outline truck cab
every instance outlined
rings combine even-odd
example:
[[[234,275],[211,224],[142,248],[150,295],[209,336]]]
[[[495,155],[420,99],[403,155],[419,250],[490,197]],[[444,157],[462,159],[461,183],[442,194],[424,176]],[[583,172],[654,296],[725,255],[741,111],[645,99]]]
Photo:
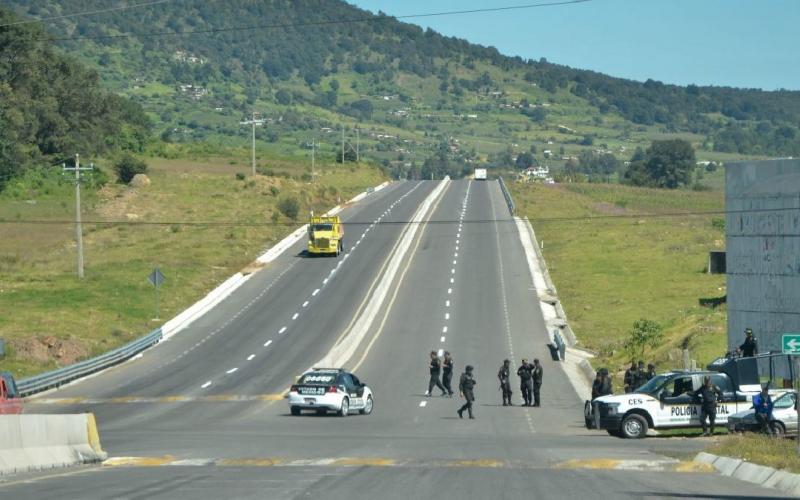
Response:
[[[344,245],[343,241],[344,233],[344,229],[338,216],[326,216],[318,217],[311,215],[308,227],[308,253],[314,255],[324,254],[337,256],[344,251]]]
[[[22,404],[13,376],[7,372],[2,372],[0,375],[0,414],[22,414]]]
[[[712,383],[722,391],[722,399],[718,401],[716,423],[724,427],[729,416],[752,406],[752,397],[761,390],[756,362],[753,358],[728,359],[723,358],[711,364],[706,371],[675,371],[657,375],[632,393],[599,397],[585,405],[584,415],[587,428],[605,429],[611,435],[629,438],[643,438],[649,429],[700,428],[700,401],[692,394],[701,387],[706,376],[710,376]]]

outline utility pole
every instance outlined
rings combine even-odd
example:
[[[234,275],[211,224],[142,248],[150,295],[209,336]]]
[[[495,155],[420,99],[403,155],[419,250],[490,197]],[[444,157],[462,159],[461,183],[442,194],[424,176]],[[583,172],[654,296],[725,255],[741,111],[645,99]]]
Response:
[[[342,124],[342,128],[341,149],[341,156],[342,160],[341,162],[343,166],[345,162],[345,130],[343,125]]]
[[[252,119],[240,122],[241,125],[252,125],[252,176],[256,175],[255,143],[255,129],[256,125],[261,125],[267,122],[263,119],[257,119],[257,115],[260,114],[254,111],[252,113]]]
[[[360,129],[356,128],[356,163],[360,162],[360,137],[359,130]]]
[[[81,208],[80,187],[81,180],[80,175],[82,171],[93,171],[93,163],[87,168],[81,168],[79,161],[79,154],[75,153],[75,166],[69,169],[64,163],[62,166],[64,172],[74,172],[75,176],[75,185],[76,207],[75,217],[76,231],[77,255],[77,271],[79,279],[84,279],[84,262],[82,236]]]
[[[315,183],[315,141],[316,140],[312,139],[312,183]]]

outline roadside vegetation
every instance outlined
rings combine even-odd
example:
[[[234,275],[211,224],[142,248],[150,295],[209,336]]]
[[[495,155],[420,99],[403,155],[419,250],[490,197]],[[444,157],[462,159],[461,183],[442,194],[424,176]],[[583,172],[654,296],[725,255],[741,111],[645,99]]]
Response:
[[[673,215],[677,213],[723,211],[724,200],[722,191],[666,190],[617,185],[579,183],[550,185],[513,182],[509,185],[520,215],[531,219],[560,298],[580,345],[599,354],[592,364],[596,367],[607,366],[615,375],[615,390],[622,390],[621,376],[631,361],[631,352],[636,351],[635,358],[656,364],[658,371],[682,367],[681,347],[686,345],[699,366],[726,352],[726,312],[724,304],[715,309],[699,306],[698,299],[725,296],[725,276],[706,274],[708,251],[724,249],[724,221],[721,215]],[[653,322],[662,333],[642,337],[642,318],[651,332]]]
[[[152,330],[208,292],[302,223],[309,210],[325,210],[386,179],[380,169],[362,164],[318,163],[314,184],[307,162],[275,159],[263,160],[259,170],[267,174],[251,177],[246,151],[239,151],[240,155],[192,160],[147,159],[147,181],[131,185],[115,182],[114,161],[98,161],[99,167],[83,187],[85,280],[76,278],[76,249],[74,234],[74,186],[63,179],[58,169],[47,172],[37,170],[14,180],[0,196],[0,220],[54,220],[53,224],[5,223],[0,244],[0,337],[8,343],[6,357],[0,360],[0,371],[9,370],[20,378],[104,352]],[[155,321],[155,293],[146,276],[158,265],[166,278],[160,293],[160,321]],[[98,225],[97,221],[115,221]]]
[[[795,473],[800,473],[800,456],[797,452],[797,442],[793,439],[776,439],[759,434],[739,434],[726,436],[720,439],[718,443],[711,445],[706,451],[718,455],[743,459],[749,462]]]

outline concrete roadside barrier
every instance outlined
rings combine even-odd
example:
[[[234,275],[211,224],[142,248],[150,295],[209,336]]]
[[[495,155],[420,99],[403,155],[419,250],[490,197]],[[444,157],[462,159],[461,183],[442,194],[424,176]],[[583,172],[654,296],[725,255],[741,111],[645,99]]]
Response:
[[[54,415],[43,415],[23,414],[21,415],[0,415],[0,475],[14,474],[62,467],[101,462],[107,458],[107,454],[102,450],[94,414]]]
[[[720,474],[768,488],[776,489],[800,497],[800,474],[793,473],[761,465],[751,463],[741,459],[715,455],[701,451],[694,459],[695,462],[712,465]]]

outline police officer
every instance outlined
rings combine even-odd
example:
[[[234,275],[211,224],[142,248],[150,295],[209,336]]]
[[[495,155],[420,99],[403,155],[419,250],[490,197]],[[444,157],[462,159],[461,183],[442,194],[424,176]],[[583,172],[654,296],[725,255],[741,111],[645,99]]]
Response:
[[[646,381],[648,381],[655,377],[657,373],[656,372],[655,365],[651,363],[649,363],[647,368],[646,377]]]
[[[431,397],[434,385],[442,391],[442,396],[447,395],[447,392],[442,384],[440,380],[441,364],[436,352],[437,351],[431,351],[430,356],[430,362],[429,366],[430,372],[429,388],[425,396]]]
[[[512,393],[510,381],[510,361],[506,358],[497,375],[500,382],[500,390],[502,391],[503,401],[503,406],[512,406],[511,397]]]
[[[596,372],[596,377],[592,386],[592,399],[613,393],[613,391],[611,379],[606,368],[602,368]]]
[[[473,368],[470,364],[465,367],[465,372],[461,375],[459,383],[459,390],[460,394],[466,401],[464,405],[457,411],[459,418],[463,418],[463,412],[467,410],[470,419],[474,419],[472,408],[472,404],[475,399],[474,396],[473,389],[476,384],[477,383],[473,377]]]
[[[532,402],[532,394],[533,382],[531,372],[533,368],[527,361],[526,359],[522,359],[522,365],[517,369],[517,374],[520,378],[520,388],[524,402],[523,406],[529,406]]]
[[[442,362],[442,378],[443,384],[448,393],[449,398],[453,396],[453,392],[451,386],[452,375],[454,363],[452,358],[449,352],[445,350],[444,354],[444,358]]]
[[[710,434],[714,433],[715,420],[716,416],[717,396],[721,399],[722,393],[718,386],[712,384],[711,376],[705,376],[703,386],[690,394],[701,400],[701,404],[700,419],[703,431],[703,436],[709,436],[706,420],[708,419],[710,426]]]
[[[636,373],[634,379],[634,384],[632,388],[632,391],[637,389],[643,385],[647,382],[647,373],[645,369],[645,365],[643,361],[639,361],[638,364]]]
[[[738,347],[742,357],[753,357],[758,354],[758,349],[757,340],[754,336],[751,328],[746,328],[745,333],[746,337],[744,342]]]
[[[624,389],[625,393],[630,393],[636,388],[632,386],[634,386],[636,382],[637,374],[637,365],[634,360],[631,364],[630,368],[625,371],[624,378]]]
[[[533,384],[533,389],[534,407],[540,407],[540,390],[543,380],[543,368],[540,363],[538,359],[534,359],[534,361],[531,372]]]

